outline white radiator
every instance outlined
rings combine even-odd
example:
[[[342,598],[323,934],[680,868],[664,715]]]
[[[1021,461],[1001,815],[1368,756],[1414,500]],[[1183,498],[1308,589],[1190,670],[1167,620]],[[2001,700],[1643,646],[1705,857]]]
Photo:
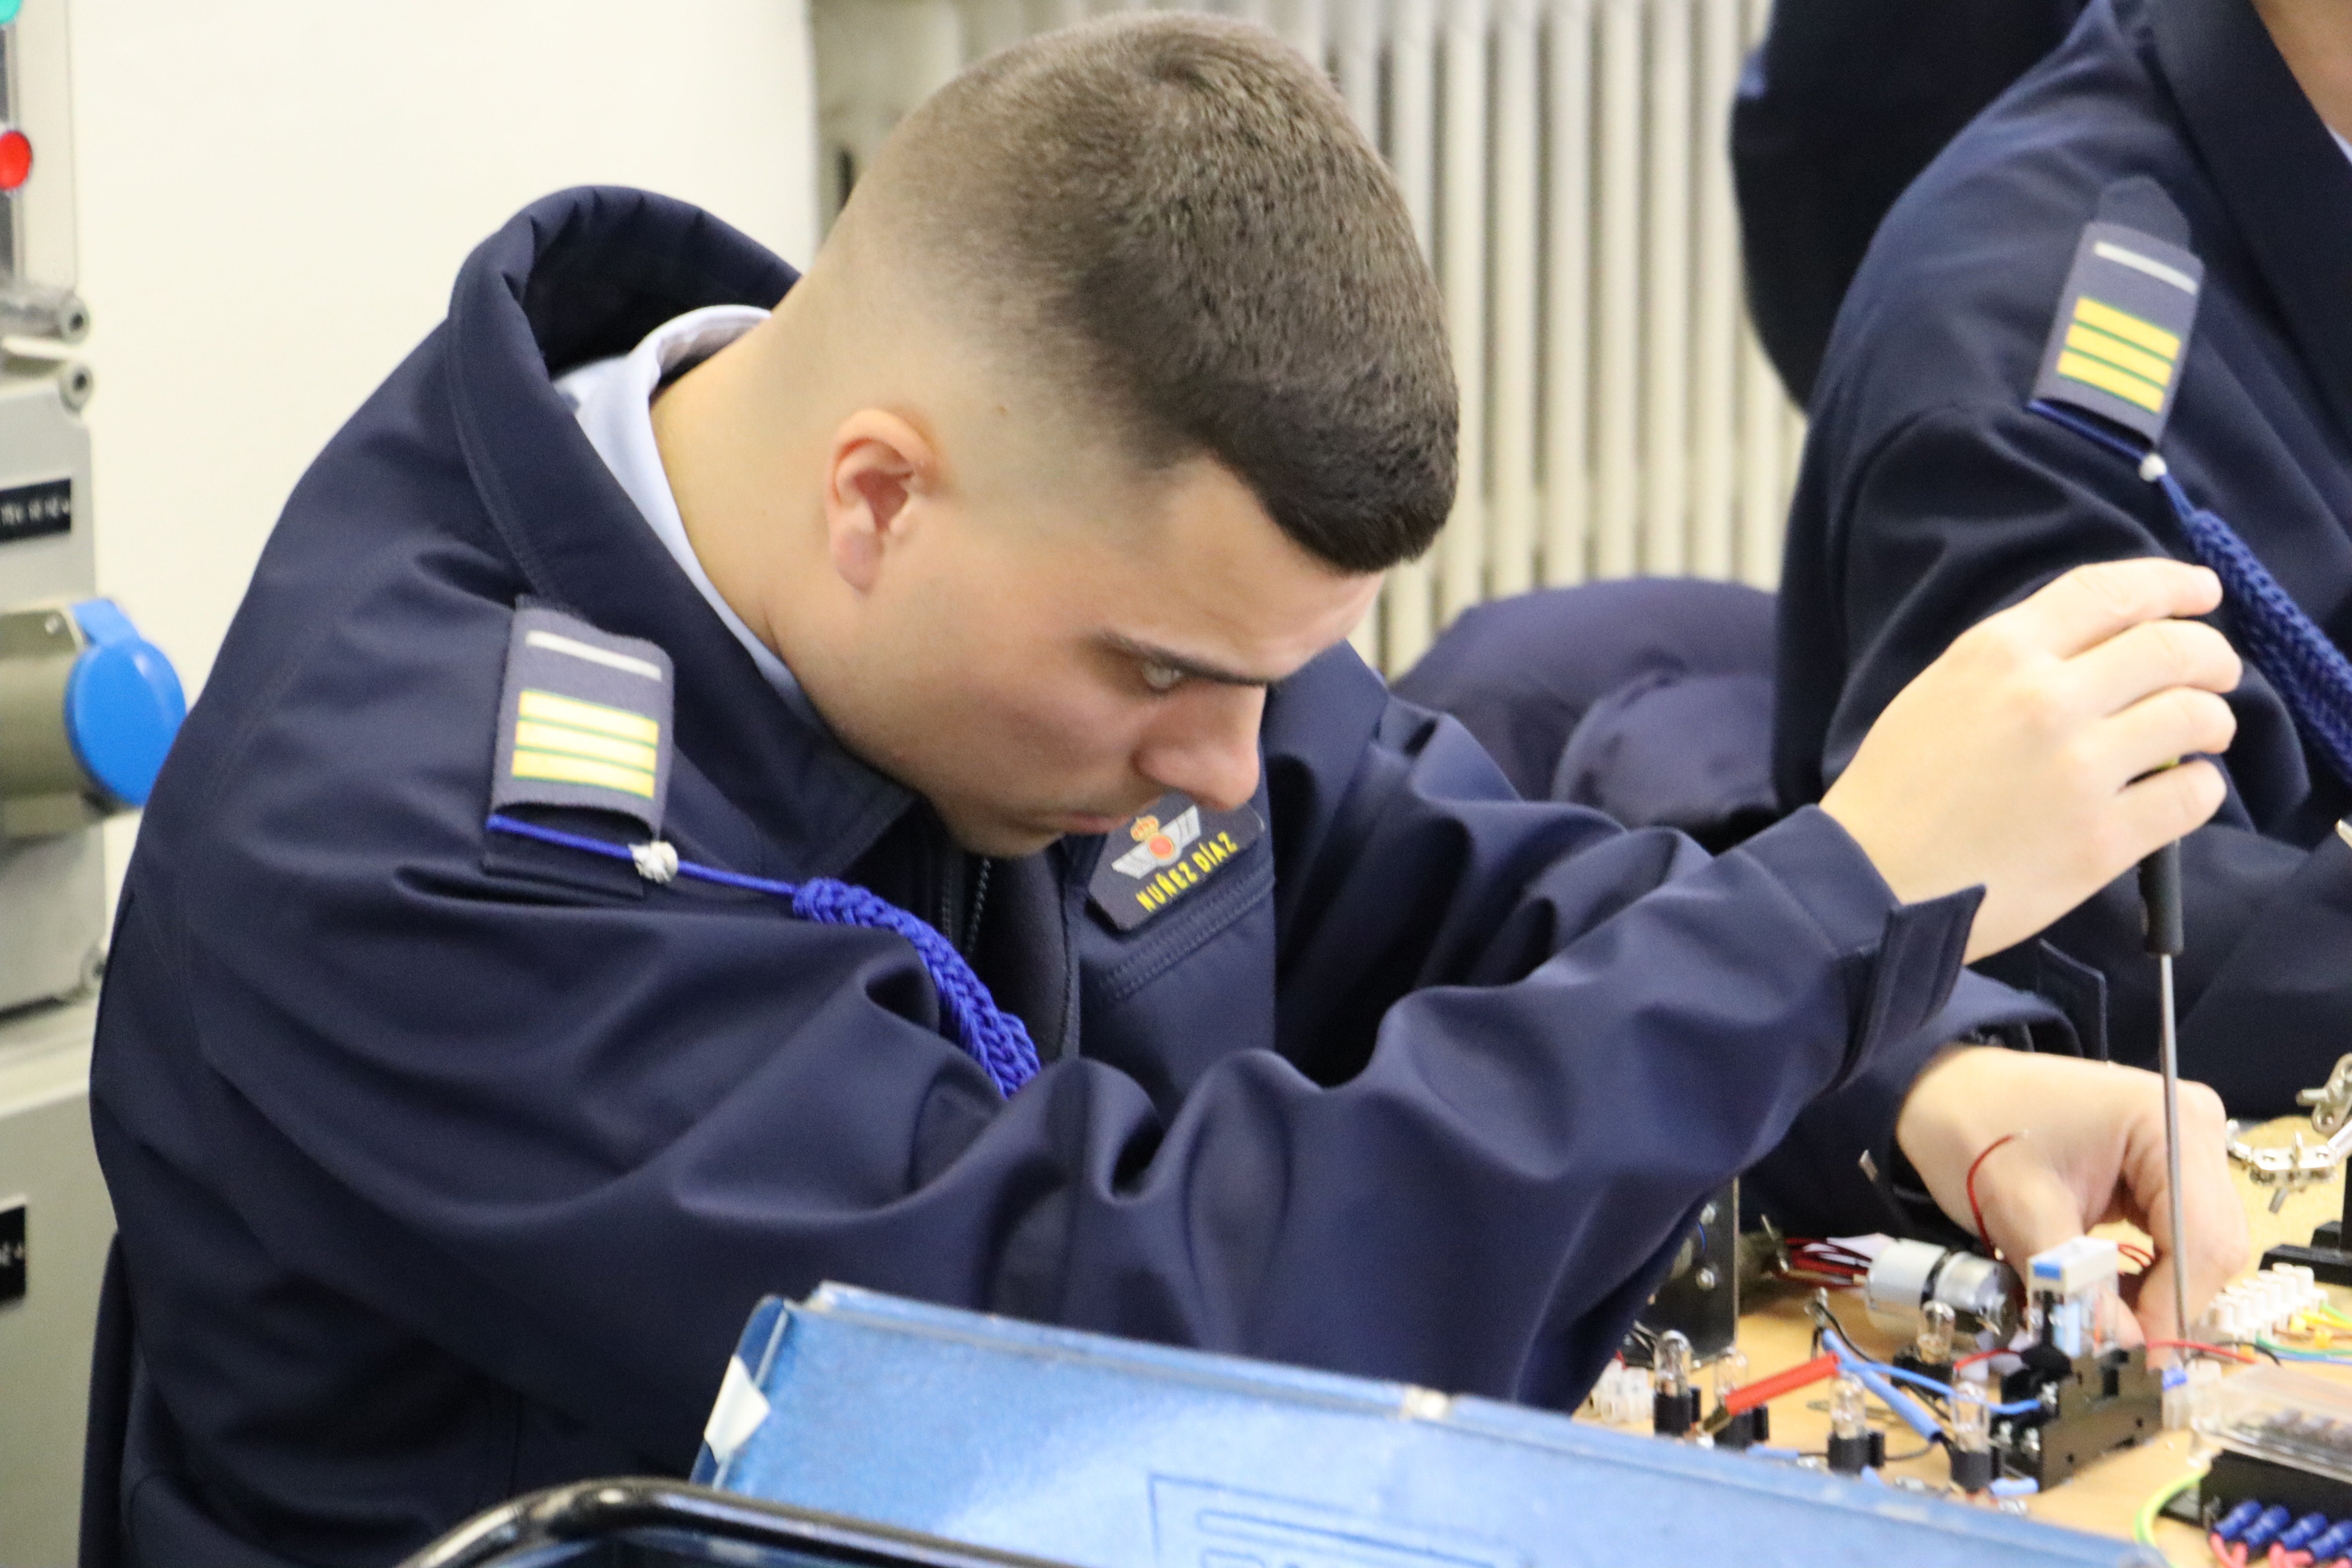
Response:
[[[1442,287],[1463,395],[1460,498],[1441,539],[1423,560],[1393,570],[1358,646],[1391,674],[1411,665],[1451,618],[1477,601],[1540,587],[1636,574],[1689,574],[1773,584],[1801,426],[1745,322],[1727,142],[1729,110],[1744,51],[1762,27],[1769,0],[1227,0],[1226,11],[1267,23],[1327,68],[1392,165]],[[1022,37],[1112,7],[1086,0],[816,0],[816,58],[828,199],[835,209],[856,169],[897,119],[963,63]]]

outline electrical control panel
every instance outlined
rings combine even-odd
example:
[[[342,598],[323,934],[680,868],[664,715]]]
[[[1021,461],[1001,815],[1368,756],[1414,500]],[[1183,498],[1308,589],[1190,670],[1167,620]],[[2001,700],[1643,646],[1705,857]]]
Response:
[[[100,825],[142,804],[185,708],[172,665],[97,588],[90,437],[82,418],[96,384],[79,348],[91,321],[78,294],[67,0],[0,0],[0,1561],[61,1563],[74,1558],[92,1328],[113,1218],[92,1145],[87,1094],[94,998],[105,952],[106,882]]]
[[[95,388],[92,373],[73,353],[90,320],[76,292],[67,20],[63,0],[0,1],[0,1013],[87,994],[103,968],[105,882],[98,826],[106,816],[142,805],[185,708],[171,662],[139,634],[119,606],[96,595],[90,443],[81,415]]]

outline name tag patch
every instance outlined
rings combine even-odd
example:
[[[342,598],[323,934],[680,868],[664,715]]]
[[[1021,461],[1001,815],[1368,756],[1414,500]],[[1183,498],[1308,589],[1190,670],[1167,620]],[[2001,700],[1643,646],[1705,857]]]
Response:
[[[573,617],[543,608],[518,608],[508,654],[491,804],[494,812],[517,804],[617,811],[659,834],[669,778],[674,675],[668,656],[654,643],[607,635]]]
[[[1206,811],[1181,793],[1171,792],[1106,840],[1103,854],[1088,887],[1091,902],[1119,932],[1130,931],[1197,890],[1265,834],[1265,826],[1248,805],[1231,812]]]

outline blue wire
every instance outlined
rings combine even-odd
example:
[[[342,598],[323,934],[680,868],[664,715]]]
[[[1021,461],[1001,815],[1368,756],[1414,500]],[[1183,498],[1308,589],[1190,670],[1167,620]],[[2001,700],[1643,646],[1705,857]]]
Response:
[[[1943,1436],[1942,1428],[1911,1399],[1899,1394],[1886,1380],[1898,1378],[1949,1398],[1955,1397],[1949,1385],[1928,1377],[1864,1357],[1841,1332],[1824,1326],[1824,1337],[1845,1367],[1855,1375],[1922,1436],[1933,1441]],[[1993,1415],[2018,1415],[2042,1409],[2039,1400],[2026,1400],[1989,1406]],[[1906,1405],[1929,1424],[1925,1426],[1904,1412]]]
[[[1880,1373],[1882,1369],[1860,1356],[1840,1334],[1824,1334],[1845,1372],[1859,1381],[1922,1438],[1932,1443],[1944,1440],[1946,1435],[1939,1421]]]
[[[1872,1365],[1888,1376],[1923,1388],[1949,1399],[1957,1396],[1951,1385],[1907,1369],[1873,1361]],[[2027,1413],[2041,1407],[2039,1400],[2026,1400],[1990,1405],[1990,1413],[1997,1415],[2011,1415]]]

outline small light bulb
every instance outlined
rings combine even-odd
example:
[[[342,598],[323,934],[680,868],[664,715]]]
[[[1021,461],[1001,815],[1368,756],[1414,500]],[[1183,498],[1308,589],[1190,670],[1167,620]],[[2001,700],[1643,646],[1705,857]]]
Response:
[[[1716,1399],[1719,1405],[1745,1384],[1749,1363],[1745,1352],[1735,1346],[1727,1350],[1712,1365],[1712,1376]]]
[[[1659,1338],[1654,1356],[1654,1388],[1658,1394],[1679,1395],[1690,1391],[1693,1356],[1690,1342],[1681,1331],[1670,1331]]]
[[[1916,1342],[1916,1355],[1924,1365],[1943,1366],[1950,1364],[1957,1319],[1953,1308],[1942,1300],[1929,1300],[1922,1310],[1923,1325]]]
[[[1955,1385],[1952,1403],[1953,1442],[1957,1447],[1971,1453],[1989,1452],[1990,1446],[1991,1406],[1985,1384],[1981,1380],[1967,1379]]]
[[[1865,1412],[1865,1390],[1859,1381],[1850,1376],[1840,1376],[1832,1384],[1830,1398],[1830,1413],[1832,1436],[1849,1440],[1864,1436],[1866,1431]]]

